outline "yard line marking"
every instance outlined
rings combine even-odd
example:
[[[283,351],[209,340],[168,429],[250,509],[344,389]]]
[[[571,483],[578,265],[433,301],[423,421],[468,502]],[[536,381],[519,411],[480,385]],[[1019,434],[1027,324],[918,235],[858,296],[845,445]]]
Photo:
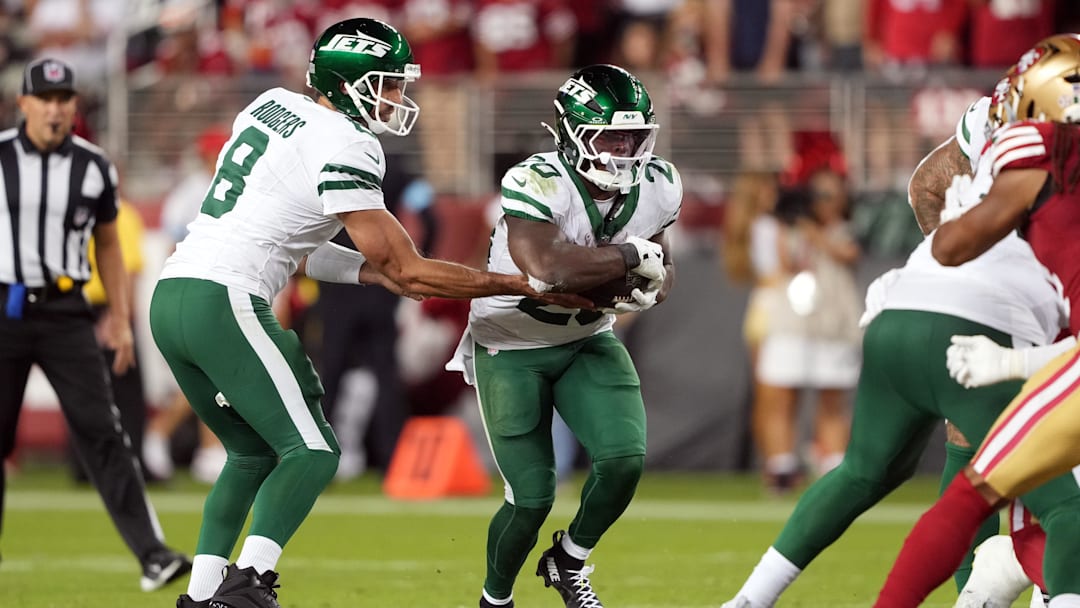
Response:
[[[636,499],[628,508],[623,520],[722,521],[773,523],[786,521],[794,507],[794,503],[770,503],[759,501],[729,501]],[[319,498],[312,512],[312,516],[366,515],[373,516],[423,515],[489,518],[497,506],[499,497],[464,499],[456,498],[425,502],[401,502],[378,496],[325,495]],[[104,511],[99,496],[91,491],[8,490],[5,509],[10,512],[29,511],[68,512]],[[858,519],[856,523],[877,524],[912,524],[931,504],[929,497],[926,504],[890,504],[877,506]],[[206,497],[203,493],[153,493],[152,501],[158,514],[200,514]],[[552,516],[571,517],[578,507],[578,498],[569,496],[555,501]]]

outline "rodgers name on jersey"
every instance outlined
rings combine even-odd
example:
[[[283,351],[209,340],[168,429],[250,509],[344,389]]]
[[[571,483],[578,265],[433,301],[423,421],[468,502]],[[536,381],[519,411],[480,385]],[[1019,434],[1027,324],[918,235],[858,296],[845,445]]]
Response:
[[[655,155],[644,165],[642,179],[626,193],[606,204],[594,202],[573,167],[566,164],[558,152],[550,152],[532,156],[510,169],[501,182],[501,215],[492,234],[488,265],[489,271],[514,274],[521,274],[509,253],[506,217],[556,224],[570,242],[589,247],[623,243],[630,236],[651,238],[675,222],[681,209],[682,185],[678,171],[671,163]],[[471,307],[470,330],[476,342],[488,348],[512,350],[564,344],[610,329],[615,316],[591,310],[568,309],[520,297],[503,296],[475,299]]]

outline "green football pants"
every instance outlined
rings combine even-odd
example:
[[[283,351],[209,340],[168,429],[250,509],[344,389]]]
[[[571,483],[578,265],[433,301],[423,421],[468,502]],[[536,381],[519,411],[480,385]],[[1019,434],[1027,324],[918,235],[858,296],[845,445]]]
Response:
[[[945,361],[952,334],[984,335],[1005,346],[1012,346],[1011,337],[988,327],[949,315],[916,311],[885,310],[869,325],[864,338],[864,362],[856,393],[851,438],[842,464],[816,482],[804,493],[773,546],[799,568],[804,568],[860,515],[913,475],[934,428],[945,418],[953,422],[973,445],[979,445],[998,415],[1019,390],[1021,382],[1006,382],[975,389],[965,389],[949,377]],[[1080,525],[1074,531],[1059,522],[1067,522],[1080,501],[1080,488],[1072,475],[1064,475],[1023,497],[1024,504],[1058,537],[1056,543],[1048,542],[1047,563],[1052,559],[1051,548],[1060,556],[1080,545]]]
[[[222,442],[228,454],[228,462],[207,498],[197,553],[229,557],[250,509],[252,513],[251,535],[265,536],[284,546],[311,509],[315,501],[336,472],[340,447],[319,406],[323,388],[295,333],[281,328],[268,303],[260,298],[210,281],[191,279],[168,279],[158,282],[151,302],[150,319],[153,337],[193,409]]]
[[[506,500],[489,525],[486,590],[495,598],[507,597],[555,499],[556,477],[550,428],[554,406],[591,457],[591,471],[582,491],[579,508],[567,531],[578,545],[591,549],[628,506],[642,473],[646,443],[646,419],[638,376],[625,346],[609,331],[568,344],[538,349],[491,351],[477,344],[475,351],[477,387],[485,427],[495,460],[506,485]]]

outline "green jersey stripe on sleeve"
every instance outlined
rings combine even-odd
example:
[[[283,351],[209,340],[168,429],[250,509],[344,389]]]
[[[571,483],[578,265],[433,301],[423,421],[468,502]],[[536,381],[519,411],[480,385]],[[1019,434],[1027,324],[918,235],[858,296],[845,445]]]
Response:
[[[337,180],[335,181],[325,181],[319,184],[318,191],[320,195],[326,191],[331,190],[348,190],[352,189],[375,190],[381,190],[378,184],[373,184],[365,181],[355,180]]]
[[[553,215],[550,208],[542,203],[523,193],[503,187],[500,192],[504,198],[510,199],[524,203],[532,207],[547,219],[553,219]]]
[[[350,166],[344,165],[327,163],[322,169],[321,173],[340,173],[352,176],[358,178],[362,181],[369,182],[376,187],[381,187],[381,179],[377,174]]]
[[[504,207],[503,210],[504,215],[526,220],[538,222],[547,222],[547,220],[527,213],[512,209],[508,209]]]

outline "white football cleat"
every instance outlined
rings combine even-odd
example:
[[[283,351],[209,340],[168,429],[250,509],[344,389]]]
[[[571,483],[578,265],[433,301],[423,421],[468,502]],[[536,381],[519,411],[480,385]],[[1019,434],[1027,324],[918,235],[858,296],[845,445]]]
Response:
[[[722,604],[720,608],[754,608],[751,602],[743,596],[740,595]]]
[[[1011,537],[1004,535],[997,535],[989,538],[976,548],[970,577],[960,593],[954,608],[1009,608],[1018,597],[1032,585],[1014,554]]]

